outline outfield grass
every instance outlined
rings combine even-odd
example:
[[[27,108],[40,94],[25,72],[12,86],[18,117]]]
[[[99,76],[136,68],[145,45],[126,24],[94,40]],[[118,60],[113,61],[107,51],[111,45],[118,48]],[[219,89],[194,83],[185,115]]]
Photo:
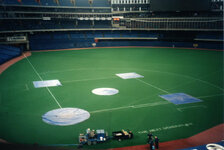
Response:
[[[223,52],[217,51],[163,48],[98,48],[74,51],[32,52],[32,56],[22,60],[12,66],[0,75],[0,138],[4,139],[11,142],[31,144],[36,143],[43,145],[50,144],[74,144],[78,143],[78,137],[79,133],[84,133],[87,128],[98,129],[105,129],[111,135],[112,131],[124,129],[129,129],[133,131],[134,135],[134,139],[120,142],[111,140],[103,144],[92,146],[90,148],[104,148],[146,144],[147,135],[147,131],[151,130],[153,134],[158,136],[162,142],[189,137],[214,126],[224,122],[223,117],[223,96],[224,92],[223,81]],[[46,88],[34,88],[33,81],[40,81],[40,77],[44,80],[59,79],[63,86],[49,88],[53,95],[63,108],[68,107],[80,108],[89,111],[91,115],[89,119],[81,123],[70,126],[56,126],[47,124],[43,122],[41,116],[51,110],[60,108],[55,100]],[[171,103],[158,96],[168,93],[185,93],[202,100],[202,102],[189,104],[177,105]],[[101,87],[109,87],[119,89],[119,94],[111,96],[99,96],[91,93],[92,90]],[[135,72],[144,76],[144,78],[123,80],[115,75],[116,73]]]

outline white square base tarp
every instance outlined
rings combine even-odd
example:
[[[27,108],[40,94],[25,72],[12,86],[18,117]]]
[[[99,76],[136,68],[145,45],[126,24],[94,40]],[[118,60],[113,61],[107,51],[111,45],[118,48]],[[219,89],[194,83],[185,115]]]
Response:
[[[59,80],[47,80],[43,81],[33,81],[34,87],[36,88],[47,87],[62,86],[62,85]]]
[[[139,78],[143,78],[145,77],[134,72],[130,72],[132,73],[122,73],[116,74],[117,76],[123,79],[128,79]]]

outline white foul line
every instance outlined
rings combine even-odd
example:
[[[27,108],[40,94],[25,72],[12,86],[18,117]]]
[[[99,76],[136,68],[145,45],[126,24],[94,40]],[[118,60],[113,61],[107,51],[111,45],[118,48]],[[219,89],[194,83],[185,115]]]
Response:
[[[146,82],[137,78],[135,79],[145,84],[150,86],[163,92],[169,94],[169,92],[162,89],[153,85]]]
[[[33,69],[34,71],[40,79],[42,81],[43,81],[42,77],[41,77],[35,68],[26,56],[26,55],[23,54],[26,59],[29,63]],[[58,101],[57,100],[48,87],[46,87],[46,88],[57,104],[60,108],[62,108]]]
[[[123,109],[134,108],[138,109],[137,108],[149,107],[152,106],[150,107],[155,106],[162,105],[171,104],[169,102],[161,101],[162,102],[149,103],[136,105],[128,106],[118,107],[114,108],[104,109],[93,111],[89,112],[92,113],[98,113],[110,111],[120,110]]]
[[[199,105],[197,106],[192,106],[180,108],[177,108],[177,110],[182,112],[182,110],[192,108],[202,107],[203,108],[207,108],[207,106],[203,105]]]
[[[218,94],[205,96],[195,97],[198,98],[203,98],[214,97],[224,95],[224,93],[220,94]]]
[[[117,77],[106,77],[104,78],[100,78],[90,79],[86,79],[74,80],[66,81],[62,81],[62,83],[69,83],[76,82],[89,81],[100,80],[113,79]]]

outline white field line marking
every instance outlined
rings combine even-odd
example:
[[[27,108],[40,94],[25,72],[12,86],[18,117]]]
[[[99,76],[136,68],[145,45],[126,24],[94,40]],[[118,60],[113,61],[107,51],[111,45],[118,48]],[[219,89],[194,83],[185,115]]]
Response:
[[[90,70],[91,69],[96,70],[92,68],[89,68],[85,69],[81,68],[79,69],[72,69],[62,70],[54,71],[50,71],[39,73],[42,74],[48,74],[59,73],[70,72],[80,70],[88,70],[86,69]]]
[[[137,78],[135,79],[143,83],[152,87],[165,93],[169,94],[169,92],[162,89],[153,85],[146,82]]]
[[[194,80],[197,80],[201,82],[209,85],[217,88],[224,92],[224,89],[209,82],[202,80],[194,78],[196,79]],[[192,76],[192,78],[193,78],[193,77]]]
[[[199,79],[198,79],[194,77],[189,76],[181,74],[169,72],[160,71],[156,70],[146,70],[142,69],[130,68],[122,68],[122,69],[123,69],[134,70],[132,69],[143,71],[150,72],[154,72],[159,73],[168,74],[176,76],[178,76],[191,79],[202,82],[209,85],[219,89],[222,91],[224,91],[224,89],[218,86],[206,81]],[[49,73],[56,73],[69,71],[80,70],[103,70],[108,69],[108,68],[96,68],[98,69],[92,68],[82,68],[78,69],[72,69],[56,71],[52,71],[44,72],[48,74]],[[121,69],[121,68],[113,68],[109,68],[110,70],[114,70]],[[173,89],[175,88],[170,88]]]
[[[26,55],[23,54],[26,59],[29,63],[30,64],[34,71],[40,79],[42,82],[43,80],[35,68],[26,56]],[[46,87],[46,88],[57,104],[60,108],[62,108],[58,101],[57,100],[48,87]]]
[[[224,95],[224,93],[220,94],[218,94],[205,96],[195,97],[197,98],[201,99],[199,98],[205,98],[218,96]]]
[[[59,73],[70,72],[74,71],[87,70],[115,70],[120,68],[78,68],[74,69],[75,67],[72,69],[58,70],[53,71],[49,71],[40,73],[40,74],[44,74]],[[134,69],[130,69],[128,70],[132,70]]]
[[[183,109],[195,108],[198,107],[207,108],[207,106],[203,105],[200,105],[196,106],[192,106],[180,108],[177,108],[177,110],[182,112]],[[217,96],[224,95],[224,93],[220,94],[218,94],[205,96],[195,97],[200,99],[203,98],[213,97]]]
[[[184,109],[196,108],[199,107],[203,108],[207,108],[207,106],[203,105],[199,105],[197,106],[190,106],[181,108],[177,108],[177,110],[182,112]]]
[[[162,101],[160,102],[150,103],[135,105],[133,105],[132,108],[141,108],[146,107],[155,106],[167,104],[171,104],[168,102]]]
[[[62,81],[62,83],[67,83],[76,82],[89,81],[100,80],[111,79],[118,78],[116,77],[109,77],[105,78],[101,78],[89,79],[73,80],[67,81]]]
[[[196,80],[200,81],[198,82],[202,82],[203,81],[204,83],[207,82],[206,84],[210,83],[209,84],[209,85],[215,87],[215,88],[219,88],[220,90],[220,87],[218,87],[215,85],[206,81],[204,81],[193,77],[179,74],[180,77],[181,76],[191,79]],[[169,91],[175,89],[180,88],[178,87],[183,87],[184,85],[188,85],[193,83],[194,82],[196,81],[192,81],[192,80],[185,83],[181,84],[178,85],[178,86],[170,88],[169,90],[168,88]],[[212,72],[212,73],[205,76],[202,77],[204,78],[209,77],[210,76],[223,70],[217,70],[219,71]],[[174,73],[171,74],[177,75],[179,75],[175,73]]]
[[[89,112],[92,113],[99,113],[103,112],[112,111],[124,109],[133,108],[140,108],[154,106],[162,105],[171,104],[168,102],[161,101],[161,102],[150,103],[135,105],[130,106],[116,107],[118,108],[103,109]]]
[[[202,82],[203,83],[207,84],[216,88],[221,89],[219,90],[224,91],[224,89],[218,86],[206,81],[199,79],[197,79],[197,78],[185,75],[176,73],[166,72],[154,70],[142,70],[140,71],[154,72],[162,73],[169,74],[173,75],[187,78]]]
[[[144,98],[139,99],[131,103],[128,104],[130,105],[134,105],[136,103],[140,103],[142,101],[148,100],[153,98],[151,97],[158,97],[157,93],[156,95],[152,95]]]

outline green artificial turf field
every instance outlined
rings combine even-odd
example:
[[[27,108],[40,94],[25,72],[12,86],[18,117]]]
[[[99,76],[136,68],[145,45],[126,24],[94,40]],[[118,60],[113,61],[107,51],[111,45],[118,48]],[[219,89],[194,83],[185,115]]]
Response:
[[[224,92],[223,81],[223,51],[217,51],[163,48],[98,48],[75,51],[32,52],[32,56],[22,60],[13,65],[0,75],[0,139],[4,139],[10,142],[30,144],[37,143],[41,145],[68,144],[77,144],[79,133],[85,133],[87,128],[96,129],[105,129],[111,136],[111,132],[123,129],[129,129],[133,131],[134,135],[134,139],[120,142],[113,140],[92,146],[86,146],[92,148],[99,148],[122,147],[126,146],[146,144],[148,130],[159,137],[161,142],[189,137],[224,122],[223,121],[223,96]],[[71,126],[62,126],[50,125],[42,121],[42,115],[51,110],[60,108],[55,99],[63,109],[68,107],[84,109],[89,112],[91,116],[88,120]],[[201,102],[176,105],[158,96],[171,93],[185,93],[201,100]],[[40,81],[40,77],[44,80],[49,80],[58,79],[62,84],[62,86],[54,87],[49,87],[50,92],[45,88],[34,88],[33,81]],[[104,96],[94,95],[91,91],[96,88],[100,88],[105,87],[115,88],[119,90],[118,94],[111,96]],[[116,76],[117,73],[127,73],[130,72],[135,72],[145,77],[144,78],[134,79],[122,79]]]

